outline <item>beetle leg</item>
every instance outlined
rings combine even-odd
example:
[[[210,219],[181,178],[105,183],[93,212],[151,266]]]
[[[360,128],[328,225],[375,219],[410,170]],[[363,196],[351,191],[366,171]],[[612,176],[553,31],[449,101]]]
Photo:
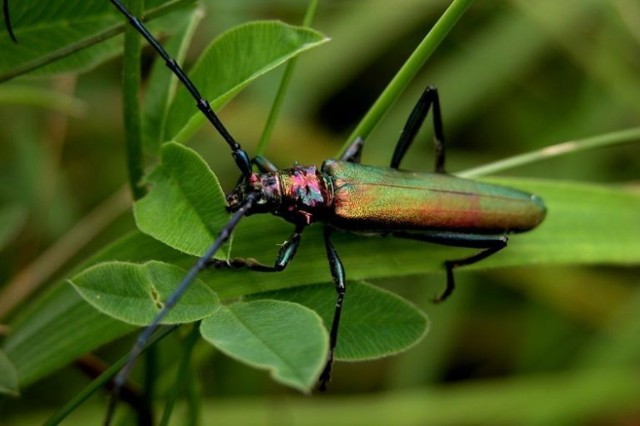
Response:
[[[470,265],[486,258],[506,247],[508,240],[507,235],[492,235],[468,234],[445,232],[411,233],[412,232],[396,232],[391,235],[397,237],[411,239],[429,242],[437,244],[458,247],[485,249],[476,254],[465,258],[454,260],[448,260],[444,262],[447,276],[446,286],[443,292],[433,300],[434,302],[439,303],[447,299],[451,294],[455,287],[453,269],[459,266]]]
[[[12,28],[11,18],[10,17],[9,0],[3,0],[3,12],[5,24],[5,26],[10,37],[14,43],[18,43]]]
[[[264,173],[271,172],[275,172],[279,170],[277,166],[273,164],[270,160],[262,156],[256,156],[251,160],[252,164],[258,168],[260,172]]]
[[[433,107],[434,144],[435,146],[435,173],[446,173],[445,168],[445,153],[443,127],[442,122],[439,98],[437,89],[432,86],[428,86],[423,93],[409,116],[398,141],[390,164],[390,168],[398,169],[401,161],[415,138],[431,107]]]
[[[302,227],[295,229],[295,231],[281,246],[275,261],[273,265],[266,265],[252,258],[234,258],[227,261],[212,258],[208,262],[207,266],[217,269],[230,268],[235,269],[244,268],[255,271],[266,272],[279,272],[285,269],[288,264],[294,257],[299,246],[301,238]]]
[[[434,302],[439,303],[447,299],[451,294],[455,288],[453,270],[455,267],[473,264],[490,256],[507,246],[508,237],[502,236],[492,240],[485,240],[488,246],[485,249],[478,253],[469,257],[461,259],[444,261],[447,275],[447,282],[444,291],[434,299]]]
[[[342,161],[354,163],[360,163],[361,153],[363,147],[364,141],[363,137],[358,136],[342,155],[339,159],[339,161]]]
[[[330,240],[331,228],[325,226],[324,231],[324,238],[326,251],[333,280],[337,294],[337,298],[334,313],[330,334],[330,343],[328,356],[326,364],[319,378],[319,390],[324,391],[330,379],[334,353],[337,342],[340,319],[342,311],[344,297],[346,289],[345,280],[345,273],[343,265],[337,253]]]

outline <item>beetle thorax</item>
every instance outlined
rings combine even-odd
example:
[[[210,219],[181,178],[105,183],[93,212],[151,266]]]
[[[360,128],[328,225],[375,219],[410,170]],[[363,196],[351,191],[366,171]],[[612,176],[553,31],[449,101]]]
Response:
[[[288,221],[298,225],[306,225],[322,219],[333,200],[331,182],[314,166],[295,166],[290,168],[274,172],[262,173],[252,173],[247,179],[243,179],[234,190],[226,197],[231,211],[235,210],[242,204],[247,194],[252,193],[258,195],[249,214],[264,213],[270,213],[281,217]]]

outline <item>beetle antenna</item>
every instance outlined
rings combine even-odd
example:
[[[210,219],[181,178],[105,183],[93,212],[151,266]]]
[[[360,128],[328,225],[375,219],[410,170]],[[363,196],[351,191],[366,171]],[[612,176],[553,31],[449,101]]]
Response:
[[[129,22],[147,41],[152,47],[163,59],[168,69],[179,79],[195,100],[197,107],[223,138],[227,143],[231,149],[233,157],[243,176],[248,176],[252,173],[251,164],[251,160],[249,156],[241,147],[230,134],[214,112],[207,100],[203,98],[193,83],[178,64],[165,50],[162,46],[147,29],[138,18],[132,15],[119,0],[110,0],[113,5],[127,18]]]
[[[181,282],[166,300],[162,309],[153,319],[150,323],[138,336],[134,345],[129,353],[125,364],[115,377],[113,381],[113,388],[106,415],[104,425],[109,425],[113,417],[118,397],[136,361],[150,338],[162,321],[200,273],[208,267],[210,259],[214,256],[224,242],[227,241],[233,230],[242,218],[250,211],[256,196],[254,193],[249,193],[246,197],[241,207],[234,212],[230,220],[221,230],[218,234],[214,242],[192,267],[185,276]]]
[[[9,0],[3,0],[3,14],[6,28],[8,33],[10,37],[13,41],[14,43],[18,43],[17,38],[16,38],[12,28],[10,16],[9,4]]]

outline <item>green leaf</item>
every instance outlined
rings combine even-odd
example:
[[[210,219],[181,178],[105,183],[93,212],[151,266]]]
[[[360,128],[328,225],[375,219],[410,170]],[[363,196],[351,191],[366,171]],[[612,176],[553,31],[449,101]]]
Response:
[[[16,369],[12,363],[3,351],[0,351],[0,394],[12,396],[19,396],[18,382]]]
[[[85,300],[102,312],[127,323],[143,326],[149,323],[164,306],[164,302],[185,276],[186,271],[176,266],[154,261],[141,265],[122,262],[106,262],[91,267],[70,279],[71,283]],[[219,308],[218,298],[211,290],[197,279],[180,299],[180,303],[175,306],[162,321],[163,324],[172,324],[196,321],[213,313]]]
[[[84,300],[68,281],[60,281],[10,322],[11,332],[4,340],[1,347],[16,367],[20,388],[26,386],[60,368],[86,353],[135,330],[133,326],[114,319],[102,313]],[[192,257],[185,256],[152,238],[137,232],[119,240],[92,257],[84,266],[115,260],[139,263],[153,259],[168,261],[179,259],[187,259],[187,266],[192,263]],[[82,321],[83,326],[78,328],[78,321]]]
[[[103,314],[83,300],[73,288],[65,282],[48,292],[11,322],[11,332],[2,343],[2,349],[13,363],[17,372],[18,382],[22,388],[68,364],[77,358],[133,330],[132,326],[116,320]]]
[[[321,320],[313,311],[294,303],[262,300],[249,302],[239,302],[221,309],[201,322],[201,333],[204,338],[226,354],[245,363],[256,367],[270,370],[274,380],[303,391],[308,391],[314,386],[326,360],[328,348],[328,335],[322,324]]]
[[[134,214],[137,226],[143,232],[174,248],[196,256],[202,255],[215,239],[218,233],[228,220],[228,214],[224,208],[225,197],[218,181],[205,162],[195,151],[176,143],[166,143],[161,150],[161,164],[152,171],[147,180],[152,186],[148,194],[134,204]]]
[[[406,350],[422,339],[428,330],[428,319],[421,311],[409,302],[394,294],[370,285],[356,282],[348,282],[335,357],[339,360],[357,361],[379,358]],[[336,292],[331,284],[327,283],[253,295],[257,299],[272,299],[289,301],[306,306],[315,311],[321,316],[327,329],[331,328],[336,302]]]
[[[475,269],[486,267],[544,264],[640,264],[640,192],[631,188],[619,186],[556,181],[507,178],[492,178],[483,180],[520,189],[539,195],[544,201],[547,207],[547,216],[541,225],[533,231],[511,237],[508,247],[503,251],[471,267]]]
[[[461,275],[470,269],[538,264],[544,265],[563,264],[640,264],[640,243],[637,213],[640,209],[640,194],[632,189],[615,186],[522,179],[491,179],[490,181],[533,192],[543,197],[549,212],[542,225],[532,232],[512,236],[506,249],[492,257],[469,267],[460,268],[456,273]],[[31,383],[83,354],[133,330],[131,326],[115,320],[99,312],[88,304],[67,284],[54,289],[10,324],[12,332],[3,342],[2,347],[16,367],[20,387]],[[434,296],[444,286],[443,260],[460,257],[475,251],[391,238],[371,238],[335,232],[332,239],[351,281],[375,278],[387,278],[437,272],[432,279]],[[312,226],[306,229],[297,256],[283,273],[273,274],[236,270],[205,271],[199,277],[222,298],[230,298],[273,290],[320,283],[332,291],[321,226]],[[234,255],[259,257],[268,262],[277,255],[277,244],[291,232],[291,225],[271,216],[251,216],[241,222],[234,238]],[[184,255],[141,233],[134,233],[114,243],[92,259],[91,263],[109,260],[140,262],[155,259],[190,267],[194,261],[193,257]],[[347,310],[354,299],[351,284],[344,303]],[[79,317],[86,326],[78,328]],[[326,300],[336,301],[333,293]]]
[[[406,389],[388,389],[372,393],[361,392],[345,394],[330,393],[326,397],[278,399],[278,409],[286,414],[291,424],[334,425],[526,425],[592,424],[597,418],[596,424],[616,424],[615,417],[636,418],[640,381],[636,379],[640,372],[636,364],[615,369],[585,369],[571,368],[551,371],[519,373],[505,377],[474,378],[454,383],[431,383]],[[249,424],[268,425],[269,421],[256,422],[256,419],[270,419],[274,415],[273,394],[233,398],[208,397],[202,402],[203,418],[214,419],[217,424]],[[369,374],[375,374],[370,369],[354,376],[353,380],[367,380]],[[96,423],[101,419],[94,417]]]
[[[296,27],[279,22],[254,22],[233,28],[220,36],[212,42],[188,74],[204,98],[210,101],[214,109],[219,108],[238,92],[258,77],[302,52],[326,42],[328,39],[319,33],[309,29]],[[186,139],[204,122],[204,118],[197,109],[193,99],[186,90],[178,90],[166,123],[165,139],[181,141]]]
[[[114,39],[104,40],[117,34],[127,24],[108,1],[87,2],[80,0],[48,0],[45,8],[40,1],[10,1],[12,26],[19,43],[14,42],[4,34],[0,39],[0,49],[2,56],[0,63],[0,82],[37,69],[36,75],[47,75],[65,72],[86,70],[115,55],[120,48],[121,41]],[[166,0],[146,0],[146,7],[151,8],[166,3]]]

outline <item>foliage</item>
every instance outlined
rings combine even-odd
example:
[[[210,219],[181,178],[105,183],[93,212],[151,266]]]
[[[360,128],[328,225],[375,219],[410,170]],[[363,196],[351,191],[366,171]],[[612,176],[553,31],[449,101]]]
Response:
[[[300,421],[349,422],[348,410],[359,410],[363,424],[392,412],[394,422],[538,422],[623,421],[638,415],[634,402],[639,355],[637,266],[640,261],[640,199],[637,189],[637,146],[613,146],[617,138],[609,136],[609,148],[561,157],[543,156],[517,170],[524,178],[500,178],[497,182],[541,195],[550,211],[545,223],[534,232],[513,237],[507,251],[473,266],[482,273],[460,274],[453,300],[435,308],[427,302],[444,280],[440,262],[461,250],[395,240],[336,234],[335,244],[350,278],[338,358],[346,360],[376,359],[411,347],[430,329],[428,337],[403,356],[353,365],[337,363],[332,387],[351,408],[330,399],[277,398]],[[10,3],[18,45],[0,36],[0,76],[10,76],[41,60],[51,63],[36,72],[47,80],[16,79],[0,86],[3,149],[2,229],[4,286],[0,299],[0,313],[11,327],[0,352],[0,391],[22,397],[6,400],[4,407],[17,423],[35,421],[22,407],[46,417],[52,410],[32,403],[43,393],[59,407],[80,391],[86,381],[63,365],[134,330],[130,324],[143,324],[163,301],[167,286],[174,285],[227,219],[223,195],[238,178],[224,142],[210,131],[195,133],[203,121],[182,88],[178,88],[162,63],[155,64],[145,84],[143,135],[149,194],[134,204],[135,223],[146,236],[135,229],[125,196],[108,196],[126,181],[117,104],[119,63],[95,67],[119,52],[118,40],[101,41],[126,25],[106,2],[82,9],[70,2],[37,16],[25,1]],[[635,126],[640,108],[637,64],[624,58],[637,57],[639,36],[627,19],[635,5],[599,1],[541,2],[511,1],[500,5],[474,4],[388,112],[374,122],[364,152],[364,163],[387,164],[402,123],[426,83],[439,87],[448,142],[448,170],[457,170],[564,141]],[[317,163],[334,156],[362,116],[447,5],[407,0],[392,11],[385,2],[321,3],[314,26],[334,40],[301,55],[267,154],[276,164]],[[334,297],[319,229],[305,231],[299,254],[284,274],[262,274],[243,271],[215,271],[202,274],[195,303],[205,300],[202,310],[171,322],[185,322],[204,317],[201,333],[223,353],[270,370],[277,381],[308,392],[322,367]],[[304,11],[294,4],[268,10],[259,3],[209,2],[205,22],[190,42],[202,10],[181,7],[186,1],[147,1],[153,31],[176,33],[165,43],[172,54],[185,59],[198,86],[217,109],[229,103],[222,113],[223,122],[252,154],[279,78],[276,66],[326,41],[318,32],[272,22],[245,24],[256,16],[299,22]],[[230,421],[262,422],[260,413],[247,409],[263,399],[252,393],[285,393],[256,373],[212,352],[212,346],[198,343],[184,374],[203,385],[200,397]],[[239,226],[232,242],[219,256],[252,256],[269,263],[290,229],[273,217],[250,217]],[[155,370],[161,397],[172,387],[182,337],[176,332],[159,345],[160,358]],[[132,303],[137,282],[159,295],[142,319]],[[426,143],[417,143],[403,167],[429,170],[432,156]],[[104,411],[103,403],[83,405],[73,416],[96,423]],[[119,359],[131,343],[129,339],[98,350],[107,359]],[[52,285],[39,296],[13,297],[16,288],[29,289],[35,283]],[[194,384],[183,391],[193,416]],[[99,310],[93,308],[64,280],[69,279]],[[203,55],[196,61],[186,52],[192,43]],[[411,303],[364,280],[410,297]],[[219,396],[240,398],[221,406]],[[385,389],[379,398],[365,391]],[[276,42],[286,35],[291,45]],[[56,75],[69,70],[83,75]],[[416,306],[429,312],[429,322]]]

